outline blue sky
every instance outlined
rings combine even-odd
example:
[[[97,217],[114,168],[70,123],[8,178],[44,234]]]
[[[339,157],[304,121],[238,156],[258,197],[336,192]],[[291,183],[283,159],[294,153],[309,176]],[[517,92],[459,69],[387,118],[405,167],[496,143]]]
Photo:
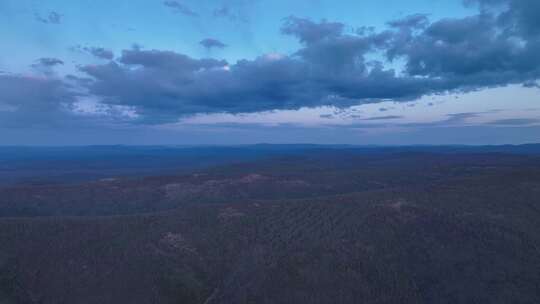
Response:
[[[458,1],[422,0],[405,2],[396,0],[378,1],[336,1],[325,0],[275,1],[253,0],[225,1],[181,1],[200,16],[192,17],[175,12],[158,0],[121,0],[117,1],[93,0],[70,1],[62,0],[34,1],[22,0],[4,0],[0,5],[2,19],[1,36],[9,42],[4,44],[1,65],[4,69],[20,70],[29,68],[27,63],[41,57],[62,57],[67,62],[83,63],[92,60],[90,56],[76,54],[68,49],[77,45],[101,46],[120,52],[136,43],[150,49],[172,50],[200,58],[209,56],[223,58],[233,62],[240,59],[251,59],[266,53],[293,53],[298,47],[297,40],[279,33],[283,19],[291,15],[308,18],[318,21],[323,19],[342,22],[352,29],[364,26],[386,27],[386,21],[417,13],[426,13],[436,19],[447,17],[456,17],[474,13],[472,9],[468,9]],[[199,45],[199,41],[209,37],[218,37],[230,46],[224,50],[209,52]],[[36,19],[36,14],[45,17],[51,12],[57,12],[62,15],[60,24],[44,24]],[[227,8],[237,21],[227,17],[214,17],[214,11]],[[17,56],[7,61],[7,57]]]
[[[169,144],[200,144],[293,143],[298,142],[368,144],[488,144],[540,142],[540,55],[540,23],[540,7],[535,0],[468,0],[466,5],[462,0],[370,1],[343,1],[311,0],[289,1],[246,0],[214,1],[105,0],[63,1],[3,0],[0,4],[0,102],[0,145]]]

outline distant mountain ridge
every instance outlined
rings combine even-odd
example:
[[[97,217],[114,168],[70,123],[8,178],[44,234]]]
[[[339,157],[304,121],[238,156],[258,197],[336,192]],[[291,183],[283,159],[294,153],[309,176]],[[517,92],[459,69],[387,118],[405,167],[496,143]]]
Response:
[[[104,146],[34,147],[24,146],[0,146],[0,184],[78,182],[121,176],[143,176],[181,173],[213,166],[280,157],[306,155],[339,151],[354,154],[434,153],[453,153],[457,154],[486,153],[500,153],[526,155],[540,155],[540,144],[488,146],[367,146],[343,145],[293,144],[257,144],[251,145],[217,146],[126,146],[122,145]]]

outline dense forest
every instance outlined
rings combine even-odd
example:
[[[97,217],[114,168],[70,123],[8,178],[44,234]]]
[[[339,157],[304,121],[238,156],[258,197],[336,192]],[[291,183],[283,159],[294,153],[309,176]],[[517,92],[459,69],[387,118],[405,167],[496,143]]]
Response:
[[[40,170],[38,184],[30,179],[5,182],[0,191],[0,304],[29,303],[100,303],[463,303],[540,303],[540,153],[531,148],[407,148],[399,149],[332,147],[261,148],[245,147],[241,154],[233,154],[202,166],[179,166],[176,170],[161,171],[158,165],[142,174],[124,168],[109,176],[89,176],[87,167],[81,168],[60,158],[57,164],[68,164],[58,170],[73,175],[59,175],[48,183]],[[74,174],[82,178],[69,180]],[[11,164],[24,163],[12,159]]]

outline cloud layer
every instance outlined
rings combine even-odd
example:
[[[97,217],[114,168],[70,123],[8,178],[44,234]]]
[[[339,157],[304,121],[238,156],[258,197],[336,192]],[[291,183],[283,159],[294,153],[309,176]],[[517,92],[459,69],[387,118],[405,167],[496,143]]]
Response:
[[[296,38],[299,48],[291,54],[268,54],[231,63],[222,60],[193,58],[177,52],[136,48],[125,50],[115,60],[112,52],[103,48],[91,48],[86,51],[100,58],[112,61],[103,64],[79,66],[81,78],[88,80],[77,82],[78,89],[105,106],[129,108],[135,110],[134,123],[157,124],[176,122],[179,118],[200,113],[243,113],[325,106],[345,107],[382,100],[409,101],[425,95],[452,92],[462,92],[512,84],[534,85],[540,76],[540,2],[536,0],[466,0],[467,5],[478,6],[478,13],[471,16],[430,21],[426,15],[414,15],[388,22],[388,28],[382,31],[366,29],[348,30],[345,24],[323,20],[319,22],[294,16],[286,18],[281,28],[281,33]],[[0,87],[9,93],[0,102],[32,115],[40,106],[57,111],[75,103],[74,88],[65,81],[49,76],[39,80],[10,75],[0,77]],[[164,5],[182,14],[192,16],[198,15],[179,1],[163,1]],[[206,49],[226,47],[220,40],[208,38],[200,42]],[[43,59],[38,64],[52,68],[60,62]],[[32,90],[47,97],[39,102]],[[387,116],[379,119],[394,119],[399,118]]]

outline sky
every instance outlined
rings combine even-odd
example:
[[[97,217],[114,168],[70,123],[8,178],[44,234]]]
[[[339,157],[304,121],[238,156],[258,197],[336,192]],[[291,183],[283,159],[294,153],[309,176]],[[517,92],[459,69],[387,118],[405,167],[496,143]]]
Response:
[[[1,0],[0,8],[0,145],[201,144],[303,143],[368,145],[455,144],[515,144],[540,142],[540,0],[365,0],[361,1],[303,0],[120,0],[116,1],[96,0]]]

